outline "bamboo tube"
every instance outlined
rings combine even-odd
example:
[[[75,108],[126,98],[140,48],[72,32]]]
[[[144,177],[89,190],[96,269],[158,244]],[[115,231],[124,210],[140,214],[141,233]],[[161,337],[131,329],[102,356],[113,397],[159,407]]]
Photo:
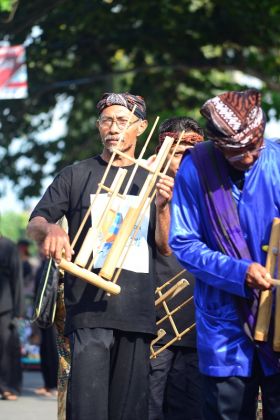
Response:
[[[276,292],[275,314],[275,316],[274,335],[273,340],[273,350],[279,352],[280,350],[280,287],[279,288],[278,286]],[[279,287],[280,285],[280,229],[279,228],[278,241],[278,254],[277,273],[277,277],[279,280],[275,280],[279,283]]]
[[[182,303],[172,310],[171,309],[170,314],[171,316],[175,314],[189,303],[193,300],[193,296],[192,296],[186,300]],[[156,325],[160,325],[162,323],[167,319],[168,319],[169,315],[167,314],[164,316],[156,322]]]
[[[142,188],[138,198],[138,205],[129,209],[125,217],[118,234],[107,256],[99,275],[107,279],[111,280],[125,246],[129,240],[129,238],[133,229],[136,224],[148,197],[152,190],[157,179],[159,171],[160,171],[166,159],[168,153],[173,143],[174,139],[167,136],[156,159],[155,164],[156,168],[153,174],[149,174]]]
[[[147,209],[154,199],[156,194],[156,189],[155,189],[145,204],[135,227],[133,234],[130,238],[127,248],[126,252],[123,252],[121,259],[119,261],[119,267],[114,276],[112,280],[115,284],[118,279],[122,269],[124,262],[129,250],[130,246],[135,238],[140,228]],[[169,167],[184,134],[184,131],[182,131],[177,143],[176,143],[171,155],[164,168],[163,172],[158,172],[158,175],[166,175]],[[186,270],[182,270],[183,271],[179,273],[173,278],[168,281],[171,282],[180,275]],[[147,170],[153,173],[155,172],[150,165]],[[162,288],[157,288],[156,292],[160,290],[165,287],[167,283],[164,285],[160,287]],[[146,165],[142,167],[146,168]],[[137,165],[141,166],[140,163]]]
[[[254,336],[255,340],[262,341],[267,341],[272,309],[272,303],[273,295],[271,290],[261,291],[256,327]],[[276,263],[276,256],[274,251],[275,247],[278,247],[279,238],[280,220],[279,218],[274,218],[271,231],[266,262],[266,268],[269,273],[273,277],[275,269]]]
[[[158,306],[164,301],[166,302],[174,297],[189,285],[189,283],[187,280],[183,279],[179,281],[174,285],[167,291],[163,294],[155,301],[155,305],[156,307]]]
[[[70,273],[95,286],[100,288],[109,293],[115,295],[119,294],[121,290],[120,286],[109,281],[106,281],[96,274],[92,272],[78,266],[62,258],[62,259],[59,265],[60,268]]]
[[[99,228],[108,213],[113,205],[114,201],[119,194],[119,192],[127,172],[127,170],[120,167],[112,183],[110,188],[107,189],[110,194],[108,196],[109,198],[106,206],[100,217],[95,220],[91,228],[89,228],[85,238],[77,255],[74,262],[81,267],[85,268],[93,252],[94,246],[98,239]],[[90,270],[93,267],[89,267]]]
[[[151,354],[154,356],[151,356],[151,358],[156,357],[156,353],[153,348],[154,345],[163,338],[166,334],[165,330],[161,329],[160,328],[157,332],[157,337],[153,340],[151,341],[150,348]]]
[[[156,351],[155,351],[152,349],[150,357],[150,359],[155,358],[163,351],[167,348],[173,344],[178,340],[178,336],[176,336],[168,342],[162,346]],[[194,328],[196,324],[194,323],[188,327],[181,333],[179,334],[180,338],[181,339],[185,334],[189,332]],[[159,339],[156,339],[156,341],[159,341]],[[155,344],[154,342],[153,345]],[[161,331],[160,329],[159,331]]]

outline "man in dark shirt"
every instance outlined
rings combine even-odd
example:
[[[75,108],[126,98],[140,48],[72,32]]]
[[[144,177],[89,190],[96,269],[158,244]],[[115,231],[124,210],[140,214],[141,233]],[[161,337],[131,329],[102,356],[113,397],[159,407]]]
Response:
[[[194,290],[194,277],[187,270],[175,280],[188,279],[189,285],[182,292],[167,303],[170,311],[189,299],[189,303],[172,316],[179,334],[188,328],[192,327],[185,335],[157,355],[156,358],[152,358],[150,364],[150,383],[149,420],[182,420],[187,418],[192,420],[201,418],[201,380],[198,368],[198,359],[196,347],[196,333],[194,325],[195,321],[195,310],[192,298]],[[175,141],[168,155],[168,159],[172,157],[168,172],[168,175],[174,178],[183,156],[197,143],[203,141],[203,131],[194,119],[186,117],[174,117],[164,121],[159,127],[159,143],[157,153],[166,135],[173,137]],[[156,240],[158,247],[155,263],[156,271],[156,281],[158,288],[166,282],[181,272],[183,268],[172,252],[168,244],[169,218],[169,203],[165,207],[157,206],[157,218],[159,222],[156,228]],[[156,345],[153,350],[157,351],[175,337],[176,333],[171,325],[169,317],[157,327],[162,329],[167,333]],[[157,312],[158,321],[166,315],[166,311],[161,304]],[[179,145],[176,144],[184,130],[184,133]],[[169,287],[164,288],[163,293],[176,283],[171,283]],[[165,222],[160,223],[162,216]],[[175,154],[172,153],[176,146]]]
[[[85,420],[93,418],[96,420],[147,419],[148,410],[149,343],[155,331],[154,295],[152,253],[154,246],[154,218],[149,210],[146,214],[146,220],[141,226],[141,240],[135,244],[137,258],[127,259],[129,264],[123,268],[118,281],[121,287],[121,293],[116,296],[108,296],[102,290],[66,273],[65,280],[65,294],[66,318],[65,333],[70,337],[72,358],[70,383],[68,388],[67,419],[76,420]],[[51,256],[59,262],[64,249],[66,259],[70,262],[72,255],[70,244],[79,227],[90,204],[90,196],[95,193],[116,145],[125,155],[116,154],[106,180],[106,185],[111,183],[120,167],[127,169],[125,182],[132,173],[134,166],[127,156],[134,157],[137,137],[143,133],[147,126],[145,101],[140,97],[128,93],[116,94],[104,94],[97,106],[99,116],[97,123],[103,147],[102,154],[68,167],[60,172],[48,189],[32,214],[28,229],[30,236],[41,244],[45,256]],[[147,172],[139,167],[128,192],[129,199],[138,194],[146,179]],[[69,229],[69,237],[55,222],[63,216],[67,218]],[[74,249],[76,256],[83,238],[81,236]],[[167,180],[164,187],[168,195],[169,185]],[[102,268],[102,263],[98,267],[98,261],[94,268]],[[135,113],[130,115],[135,104]]]

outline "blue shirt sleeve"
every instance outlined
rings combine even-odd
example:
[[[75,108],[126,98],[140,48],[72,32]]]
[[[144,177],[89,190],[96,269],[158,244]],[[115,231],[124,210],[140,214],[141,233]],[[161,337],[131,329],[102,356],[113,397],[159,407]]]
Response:
[[[218,250],[212,232],[208,213],[204,201],[203,192],[199,180],[197,171],[190,155],[183,160],[176,177],[171,209],[170,246],[181,264],[196,276],[196,278],[209,285],[229,293],[246,297],[250,296],[250,291],[246,286],[245,281],[246,271],[251,262],[247,260],[234,258],[224,254]]]

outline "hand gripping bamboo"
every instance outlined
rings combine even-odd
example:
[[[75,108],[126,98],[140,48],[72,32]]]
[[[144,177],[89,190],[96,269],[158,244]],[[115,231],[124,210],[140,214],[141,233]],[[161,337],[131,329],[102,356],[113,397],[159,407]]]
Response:
[[[114,200],[118,195],[125,176],[127,172],[125,169],[119,168],[117,173],[110,188],[108,189],[104,184],[101,189],[105,190],[108,194],[108,199],[107,204],[100,218],[96,218],[94,224],[87,232],[85,238],[75,259],[74,263],[66,261],[63,257],[59,265],[60,268],[81,279],[114,295],[119,294],[121,289],[119,285],[107,281],[91,271],[92,267],[87,264],[91,264],[90,258],[93,258],[93,245],[98,241],[99,229],[102,229],[106,215],[111,211]]]
[[[255,340],[262,341],[267,341],[271,317],[273,298],[273,294],[272,290],[261,291],[260,297],[258,313],[254,336]],[[277,254],[275,250],[277,250],[279,246],[280,230],[280,218],[274,218],[272,226],[268,249],[266,263],[266,268],[272,277],[274,276],[276,264]]]

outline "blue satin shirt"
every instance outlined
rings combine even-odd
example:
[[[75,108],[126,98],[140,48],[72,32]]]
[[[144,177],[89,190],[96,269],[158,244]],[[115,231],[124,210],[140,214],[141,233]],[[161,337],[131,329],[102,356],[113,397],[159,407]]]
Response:
[[[250,290],[246,287],[245,280],[246,272],[251,261],[231,257],[223,254],[218,250],[210,228],[208,212],[205,206],[203,193],[196,168],[189,154],[183,161],[176,176],[172,204],[172,212],[170,234],[170,246],[181,264],[196,276],[195,297],[197,332],[197,341],[200,369],[203,374],[213,376],[250,376],[255,348],[253,344],[244,332],[236,308],[235,295],[245,297],[249,296]],[[266,254],[262,250],[262,245],[268,244],[273,218],[280,217],[280,145],[273,141],[265,140],[266,147],[254,164],[245,174],[245,180],[242,192],[232,183],[232,193],[237,203],[241,226],[253,260],[265,265]],[[259,355],[262,366],[266,376],[277,372]]]

